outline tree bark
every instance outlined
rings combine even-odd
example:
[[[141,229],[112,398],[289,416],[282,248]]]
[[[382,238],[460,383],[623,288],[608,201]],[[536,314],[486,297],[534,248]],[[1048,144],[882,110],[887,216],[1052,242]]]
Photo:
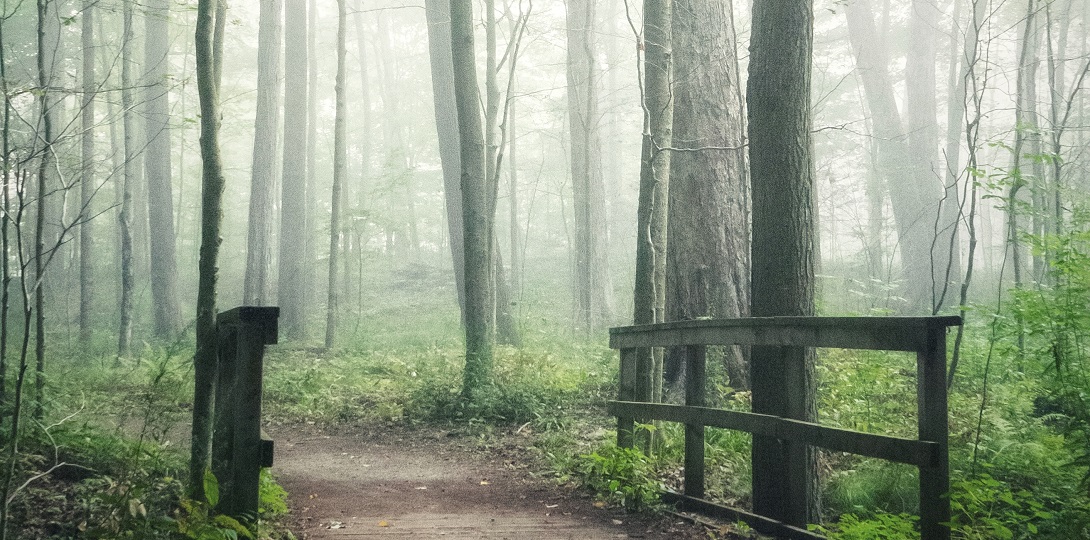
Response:
[[[466,317],[464,243],[461,187],[460,182],[461,160],[457,110],[454,88],[454,66],[452,58],[450,16],[450,0],[425,0],[428,25],[429,53],[435,116],[441,165],[442,169],[450,252],[452,258],[456,291],[463,324]]]
[[[92,205],[95,188],[95,99],[96,87],[94,30],[95,0],[83,0],[81,19],[82,61],[81,142],[79,241],[80,304],[79,316],[80,340],[84,345],[89,343],[92,336],[92,328],[95,293],[94,280],[94,239],[92,218],[94,214]]]
[[[672,53],[671,0],[645,0],[643,30],[644,123],[637,216],[637,239],[634,296],[634,325],[650,324],[664,321],[668,189],[672,142],[673,102],[671,94],[672,66]],[[637,386],[638,399],[657,402],[661,397],[662,373],[662,354],[648,349],[641,349],[636,360],[636,368],[641,377]],[[641,433],[639,444],[642,450],[649,453],[652,443],[650,434]]]
[[[608,236],[599,123],[598,85],[599,73],[596,63],[598,50],[596,37],[595,2],[591,0],[568,0],[566,16],[567,28],[567,58],[568,110],[571,147],[571,166],[575,239],[574,293],[578,327],[589,334],[610,320],[612,310],[607,255]]]
[[[301,339],[306,336],[306,281],[309,275],[306,269],[305,245],[308,240],[306,214],[307,168],[307,61],[306,0],[285,0],[284,48],[284,78],[283,155],[278,290],[278,300],[281,311],[280,323],[286,338]]]
[[[814,216],[810,89],[813,31],[813,8],[811,0],[757,0],[754,4],[747,93],[750,167],[753,200],[751,316],[814,316]],[[801,528],[820,517],[815,452],[809,447],[769,437],[752,437],[753,464],[753,511]],[[813,349],[781,347],[752,347],[752,412],[808,421],[816,421],[816,394]]]
[[[333,176],[332,184],[328,274],[328,292],[327,297],[325,347],[331,349],[334,343],[337,320],[338,287],[337,268],[339,253],[341,191],[347,172],[346,109],[346,39],[347,17],[346,0],[338,0],[337,54],[337,69],[335,81],[335,102]]]
[[[173,339],[180,330],[181,320],[177,289],[177,272],[171,179],[171,144],[169,124],[170,117],[167,80],[169,60],[169,0],[152,0],[146,5],[145,20],[144,108],[145,126],[147,137],[145,152],[145,173],[147,182],[149,226],[150,269],[155,335],[162,339]]]
[[[670,177],[667,263],[666,276],[666,320],[685,320],[703,317],[741,317],[749,314],[749,190],[745,159],[744,124],[731,3],[717,0],[675,0],[673,22],[675,60],[673,138]],[[748,368],[740,347],[727,348],[724,359],[732,388],[748,389]],[[672,351],[666,358],[667,380],[675,381],[683,364],[681,356]]]
[[[486,171],[486,152],[483,127],[479,107],[473,31],[472,4],[470,0],[452,0],[450,4],[451,35],[454,88],[460,139],[461,188],[464,238],[466,362],[463,379],[462,397],[471,402],[480,389],[490,383],[495,339],[495,301],[493,273],[494,189],[490,191]]]
[[[212,429],[213,397],[215,393],[216,348],[217,344],[215,327],[218,263],[222,217],[222,197],[225,183],[219,145],[220,112],[218,90],[219,85],[214,67],[215,59],[222,56],[222,51],[213,46],[214,3],[218,0],[199,0],[195,36],[197,78],[201,117],[200,143],[202,164],[201,238],[196,325],[195,381],[189,479],[189,492],[191,499],[205,501],[204,473],[209,464]]]
[[[243,297],[245,305],[266,306],[270,300],[270,281],[272,221],[274,209],[275,163],[278,142],[280,82],[280,53],[282,46],[281,20],[283,5],[282,0],[262,0],[260,4],[258,48],[258,82],[256,102],[256,110],[247,239],[247,255]]]
[[[136,181],[135,157],[136,153],[133,120],[133,103],[131,87],[132,46],[133,34],[133,0],[123,0],[123,27],[122,42],[121,91],[124,157],[122,179],[123,186],[118,218],[120,237],[120,271],[121,286],[119,308],[120,316],[119,325],[118,358],[127,357],[130,353],[133,328],[134,265],[133,260],[133,221],[132,216],[133,186]]]

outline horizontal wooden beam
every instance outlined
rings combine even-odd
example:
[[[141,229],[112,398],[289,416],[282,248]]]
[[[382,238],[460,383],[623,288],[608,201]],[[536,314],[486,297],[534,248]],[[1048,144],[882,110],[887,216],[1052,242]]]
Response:
[[[677,505],[683,510],[695,512],[722,519],[733,521],[742,521],[760,533],[793,540],[823,540],[825,537],[798,527],[788,525],[776,520],[741,510],[716,504],[706,500],[687,496],[674,492],[667,491],[661,494],[661,498],[665,503]]]
[[[962,325],[962,318],[955,316],[937,316],[933,317],[761,317],[680,321],[647,325],[610,328],[610,346],[615,349],[693,345],[754,345],[910,351],[926,351],[929,330]]]
[[[261,341],[267,345],[278,343],[278,327],[279,307],[267,306],[241,306],[221,312],[217,316],[216,321],[217,325],[226,326],[236,326],[247,325],[255,327],[261,332]]]
[[[709,408],[624,401],[611,401],[606,403],[609,413],[621,417],[661,420],[730,429],[802,443],[823,448],[913,465],[924,468],[932,468],[938,465],[942,446],[936,442],[879,435],[831,427],[769,415]]]

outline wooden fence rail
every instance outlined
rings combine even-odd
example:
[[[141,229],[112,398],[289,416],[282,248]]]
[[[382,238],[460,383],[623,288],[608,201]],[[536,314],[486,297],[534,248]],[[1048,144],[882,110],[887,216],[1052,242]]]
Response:
[[[272,466],[273,452],[273,441],[264,434],[260,427],[264,346],[277,343],[279,309],[275,307],[238,307],[218,314],[216,321],[217,335],[217,362],[212,461],[212,470],[219,483],[219,501],[216,511],[249,522],[256,519],[258,511],[260,469]]]
[[[819,447],[913,465],[919,468],[920,523],[923,540],[945,540],[950,538],[949,521],[948,418],[946,385],[946,328],[961,325],[960,317],[771,317],[712,320],[697,320],[610,329],[610,347],[620,350],[621,361],[618,399],[607,404],[611,413],[618,417],[618,446],[632,447],[636,419],[673,421],[686,424],[684,486],[682,494],[668,494],[666,498],[691,510],[723,514],[731,518],[744,520],[761,532],[796,538],[821,538],[803,529],[806,523],[783,523],[761,515],[765,509],[755,507],[754,514],[722,507],[704,500],[704,430],[706,426],[737,430],[799,444]],[[860,432],[766,414],[705,408],[706,354],[707,345],[740,345],[790,347],[816,347],[916,352],[917,360],[918,439],[908,439]],[[653,403],[656,392],[646,382],[656,380],[643,366],[637,367],[637,350],[660,347],[685,347],[687,372],[684,406]],[[799,366],[787,366],[781,379],[770,386],[800,396],[808,382],[797,374],[806,372]],[[793,506],[806,508],[806,501],[792,501]],[[805,497],[805,493],[787,492],[790,497]],[[778,471],[763,471],[774,476]]]

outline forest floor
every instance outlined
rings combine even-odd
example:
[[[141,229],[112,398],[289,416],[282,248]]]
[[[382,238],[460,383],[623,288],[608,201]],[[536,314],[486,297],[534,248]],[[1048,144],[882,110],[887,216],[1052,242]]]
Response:
[[[380,428],[341,425],[328,430],[305,424],[274,426],[267,428],[276,442],[274,476],[289,491],[294,533],[302,540],[354,538],[574,539],[587,540],[625,538],[664,539],[723,538],[710,530],[668,514],[629,514],[602,504],[576,488],[559,484],[554,476],[537,470],[518,433],[506,434],[484,446],[475,439],[448,432],[392,426]]]

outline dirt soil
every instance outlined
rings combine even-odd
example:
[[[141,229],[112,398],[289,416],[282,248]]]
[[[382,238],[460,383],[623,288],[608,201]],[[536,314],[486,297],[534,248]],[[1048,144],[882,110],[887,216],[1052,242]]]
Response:
[[[623,510],[606,507],[578,488],[558,485],[554,477],[535,470],[517,434],[482,451],[473,440],[440,432],[393,427],[373,428],[339,426],[326,430],[306,425],[267,427],[276,442],[274,474],[289,493],[295,533],[299,539],[384,538],[545,539],[613,539],[620,538],[675,539],[709,538],[709,531],[672,516],[626,514]]]

